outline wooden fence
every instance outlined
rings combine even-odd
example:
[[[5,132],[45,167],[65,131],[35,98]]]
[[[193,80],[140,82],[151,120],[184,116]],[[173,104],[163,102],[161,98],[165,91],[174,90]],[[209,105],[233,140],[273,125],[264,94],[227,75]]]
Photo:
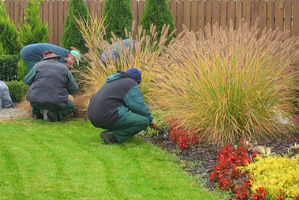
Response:
[[[299,36],[299,0],[169,0],[169,7],[173,16],[175,25],[178,33],[182,31],[182,23],[190,30],[195,31],[202,29],[208,24],[213,24],[217,23],[224,28],[232,20],[236,28],[238,27],[241,19],[244,18],[246,22],[252,25],[258,16],[260,20],[259,27],[262,28],[266,27],[270,29],[275,29],[279,27],[282,30],[290,30],[289,37],[293,36]],[[69,0],[45,0],[40,9],[41,20],[45,20],[48,24],[49,28],[49,43],[60,45],[64,21],[66,17],[69,3]],[[28,0],[5,0],[8,14],[17,26],[20,24],[20,19],[24,19],[24,8]],[[133,19],[136,21],[134,29],[136,30],[141,18],[145,4],[144,0],[131,0],[133,15]],[[87,6],[91,15],[101,16],[105,0],[85,0]]]

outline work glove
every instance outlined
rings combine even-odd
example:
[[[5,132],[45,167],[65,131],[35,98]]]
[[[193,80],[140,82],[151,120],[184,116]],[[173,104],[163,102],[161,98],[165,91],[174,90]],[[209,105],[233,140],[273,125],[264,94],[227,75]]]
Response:
[[[150,124],[149,123],[150,128],[157,130],[158,129],[158,125],[157,124],[153,119]]]

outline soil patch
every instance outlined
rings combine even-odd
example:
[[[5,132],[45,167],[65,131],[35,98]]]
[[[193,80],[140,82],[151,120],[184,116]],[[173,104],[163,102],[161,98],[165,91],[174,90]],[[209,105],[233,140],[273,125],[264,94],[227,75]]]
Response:
[[[217,163],[217,159],[219,148],[222,148],[222,146],[202,144],[196,144],[182,151],[178,147],[175,143],[172,142],[170,136],[162,137],[164,136],[138,136],[145,139],[146,141],[156,145],[162,149],[166,151],[170,152],[174,154],[179,158],[181,167],[185,169],[190,175],[200,178],[200,183],[210,190],[214,190],[215,189],[214,185],[210,183],[209,179],[209,175],[212,171],[212,167],[214,167]],[[248,146],[249,154],[253,154],[254,150],[258,150],[257,147],[263,147],[266,149],[271,149],[271,154],[286,155],[290,157],[295,155],[299,153],[299,145],[297,148],[293,147],[299,144],[299,130],[294,133],[290,133],[290,137],[288,138],[278,139],[270,141],[260,141],[255,144],[255,147]]]

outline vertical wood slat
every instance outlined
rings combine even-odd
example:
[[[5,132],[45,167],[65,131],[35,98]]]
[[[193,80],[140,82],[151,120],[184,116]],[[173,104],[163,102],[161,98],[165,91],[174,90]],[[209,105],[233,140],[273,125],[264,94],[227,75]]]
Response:
[[[53,36],[54,38],[54,20],[53,22],[54,18],[53,20],[54,14],[54,9],[53,0],[49,0],[49,20],[48,18],[49,22],[48,20],[49,30],[49,43],[54,43],[55,45],[54,41]]]
[[[195,32],[198,30],[197,27],[197,18],[198,20],[197,11],[197,1],[192,0],[191,3],[191,29],[194,33]]]
[[[144,1],[143,0],[139,0],[138,12],[138,16],[137,23],[139,26],[141,19],[141,18],[144,8]]]
[[[233,0],[228,0],[227,5],[227,23],[228,27],[231,23],[234,25],[235,28],[235,1]]]
[[[292,34],[291,30],[292,31],[291,23],[292,21],[292,1],[290,0],[285,0],[285,30],[289,30],[290,31],[288,35],[286,36],[289,38],[290,38]]]
[[[251,4],[250,0],[244,0],[243,3],[243,16],[245,23],[247,23],[249,27],[251,24],[251,19],[250,15],[251,17],[251,11],[250,13],[251,8]]]
[[[242,17],[243,9],[243,1],[241,0],[237,0],[236,3],[236,28],[237,30],[240,26],[241,21]]]
[[[296,1],[293,1],[293,35],[295,36],[299,36],[299,2],[298,0],[294,0]]]
[[[211,1],[205,1],[205,25],[206,27],[209,23],[210,26],[212,26],[212,18],[211,20],[212,16],[212,8]]]
[[[133,15],[132,29],[132,33],[134,37],[137,32],[137,26],[138,26],[137,22],[138,16],[137,17],[138,13],[138,2],[135,0],[131,0],[131,8]]]
[[[182,31],[183,15],[184,1],[177,1],[177,32],[181,32]]]
[[[221,0],[220,3],[220,26],[224,28],[227,26],[227,1],[225,0]]]
[[[190,17],[191,9],[191,5],[190,0],[185,0],[184,3],[184,7],[183,12],[184,12],[183,16],[184,14],[183,19],[183,23],[190,32],[191,28],[191,15]]]
[[[250,11],[251,17],[251,26],[254,26],[256,22],[257,16],[257,0],[251,0],[251,7],[250,5],[251,13]]]
[[[259,18],[259,22],[258,27],[259,27],[261,31],[266,27],[267,21],[267,4],[266,0],[261,0],[257,2],[257,15]]]
[[[284,4],[283,0],[276,0],[275,3],[275,29],[280,28],[278,29],[283,30],[284,28],[283,23],[284,15],[283,4]]]
[[[197,9],[198,13],[198,19],[197,26],[197,30],[203,30],[205,25],[205,1],[203,0],[199,0],[198,3]]]
[[[275,0],[268,0],[268,10],[267,17],[268,19],[267,24],[267,28],[270,29],[274,30],[275,28]]]
[[[64,6],[63,1],[59,1],[58,16],[58,31],[59,29],[57,36],[58,37],[57,40],[57,44],[59,44],[60,46],[61,42],[62,32],[64,24],[64,19],[63,12]]]
[[[213,2],[212,0],[212,23],[211,25],[213,26],[217,23],[219,27],[219,9],[220,7],[219,2],[218,0],[214,0]]]

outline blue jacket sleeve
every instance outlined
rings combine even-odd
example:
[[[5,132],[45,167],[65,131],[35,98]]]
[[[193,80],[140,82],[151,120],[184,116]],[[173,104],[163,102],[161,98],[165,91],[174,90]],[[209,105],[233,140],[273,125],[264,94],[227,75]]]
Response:
[[[124,102],[127,107],[133,112],[139,114],[148,118],[150,122],[153,120],[153,117],[148,107],[144,101],[142,92],[141,91],[139,86],[137,85],[135,86],[129,90],[124,99]]]

